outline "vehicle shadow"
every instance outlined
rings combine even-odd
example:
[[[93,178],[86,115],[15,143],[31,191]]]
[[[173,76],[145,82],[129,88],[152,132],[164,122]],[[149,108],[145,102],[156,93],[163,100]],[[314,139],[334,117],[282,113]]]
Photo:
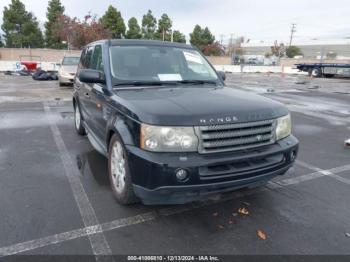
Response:
[[[94,179],[99,185],[104,186],[110,186],[110,184],[108,176],[108,160],[103,156],[95,150],[92,150],[87,152],[80,154],[76,156],[76,160],[77,166],[82,175],[84,176],[90,171],[89,173],[91,173]]]

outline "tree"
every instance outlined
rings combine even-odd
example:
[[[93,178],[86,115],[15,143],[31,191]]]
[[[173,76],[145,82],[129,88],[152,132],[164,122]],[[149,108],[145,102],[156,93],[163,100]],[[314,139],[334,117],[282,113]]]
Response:
[[[294,58],[294,57],[299,55],[303,55],[303,54],[300,48],[296,46],[290,46],[286,48],[286,54],[288,58]]]
[[[221,56],[225,54],[225,50],[223,46],[218,42],[217,42],[210,44],[204,47],[203,51],[202,49],[204,55],[209,56]]]
[[[142,37],[141,33],[141,29],[136,18],[134,17],[133,17],[129,19],[128,24],[128,28],[129,28],[126,34],[126,38],[131,39],[140,39]]]
[[[197,47],[197,48],[201,49],[203,45],[202,34],[203,30],[202,29],[199,25],[196,25],[193,31],[190,35],[190,42],[192,45]]]
[[[153,15],[151,10],[148,10],[148,13],[143,16],[142,21],[142,37],[145,39],[154,39],[154,35],[156,31],[157,24],[157,20],[156,19]]]
[[[66,47],[64,46],[66,45],[62,44],[62,39],[58,38],[53,29],[55,29],[53,27],[58,18],[64,13],[65,9],[62,5],[60,1],[61,0],[50,0],[48,4],[46,16],[47,16],[47,20],[45,24],[45,36],[46,46],[50,48],[59,49]]]
[[[279,58],[281,58],[285,56],[286,50],[285,45],[282,43],[278,44],[277,39],[274,43],[274,46],[271,46],[271,55],[273,55]]]
[[[176,42],[182,43],[186,43],[186,39],[185,35],[180,32],[181,31],[175,30],[173,32],[173,41]]]
[[[111,32],[113,38],[117,38],[119,39],[124,37],[125,35],[126,27],[123,19],[121,14],[116,8],[111,5],[110,5],[107,10],[105,14],[102,16],[100,20],[103,26]]]
[[[158,21],[158,32],[157,30],[158,35],[158,39],[165,41],[170,41],[171,37],[171,34],[172,22],[168,15],[164,13]]]
[[[215,38],[210,31],[208,27],[205,27],[204,31],[203,32],[203,39],[209,43],[207,44],[213,44],[215,40]]]
[[[207,27],[204,29],[203,29],[198,25],[196,25],[193,31],[190,35],[190,43],[194,46],[198,48],[202,51],[204,50],[204,48],[208,46],[213,44],[215,40],[215,38],[211,33],[208,27]]]
[[[30,47],[37,48],[43,46],[43,36],[36,18],[32,13],[26,11],[23,3],[19,0],[12,0],[8,7],[5,7],[3,13],[3,23],[1,27],[4,32],[7,47]]]
[[[99,40],[103,39],[110,38],[112,34],[103,26],[101,22],[97,20],[96,16],[92,16],[89,14],[85,16],[83,21],[81,21],[75,17],[75,19],[65,15],[60,16],[57,20],[54,26],[54,30],[59,38],[64,39],[68,43],[68,47],[71,48],[80,49],[89,43]]]
[[[0,47],[4,47],[4,43],[3,43],[1,35],[0,36]]]

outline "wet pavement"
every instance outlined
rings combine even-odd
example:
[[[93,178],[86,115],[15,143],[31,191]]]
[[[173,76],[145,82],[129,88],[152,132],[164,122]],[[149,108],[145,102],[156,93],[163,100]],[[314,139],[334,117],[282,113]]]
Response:
[[[140,204],[125,207],[117,204],[111,192],[107,175],[107,160],[93,149],[86,137],[81,137],[75,134],[71,101],[72,88],[59,88],[57,82],[35,82],[27,77],[0,76],[0,257],[17,254],[136,254],[337,254],[350,254],[350,218],[349,200],[350,196],[350,149],[344,148],[344,140],[350,137],[350,79],[310,79],[304,76],[287,76],[259,74],[229,74],[226,82],[228,86],[258,93],[286,104],[292,112],[293,133],[300,141],[300,152],[298,161],[286,175],[277,178],[263,188],[244,190],[213,197],[206,201],[180,206],[144,206]],[[238,214],[238,209],[244,207],[249,211],[248,215]],[[258,229],[266,234],[266,240],[261,239],[257,234]]]

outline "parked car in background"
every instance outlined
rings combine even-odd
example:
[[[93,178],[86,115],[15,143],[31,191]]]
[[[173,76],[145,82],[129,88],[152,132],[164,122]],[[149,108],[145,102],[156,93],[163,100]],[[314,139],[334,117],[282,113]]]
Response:
[[[197,49],[184,44],[155,41],[127,40],[108,40],[92,43],[84,48],[75,79],[73,101],[75,113],[75,128],[78,134],[87,136],[94,148],[108,158],[108,170],[111,186],[118,203],[129,204],[140,199],[145,204],[180,204],[201,199],[211,194],[230,191],[240,188],[261,186],[274,177],[285,174],[295,161],[298,150],[298,141],[291,133],[291,119],[288,109],[279,103],[264,97],[224,86],[225,74],[217,71]]]
[[[65,56],[62,61],[60,68],[58,71],[58,76],[59,84],[60,86],[67,85],[72,85],[74,80],[80,58],[79,56]]]

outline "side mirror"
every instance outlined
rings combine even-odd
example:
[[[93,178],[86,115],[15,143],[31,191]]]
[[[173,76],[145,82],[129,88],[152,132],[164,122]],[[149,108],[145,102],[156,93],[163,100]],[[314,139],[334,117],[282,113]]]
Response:
[[[81,82],[88,83],[98,83],[105,84],[105,78],[102,72],[98,71],[99,70],[85,69],[81,69],[79,73],[79,79]]]
[[[226,75],[224,71],[217,71],[218,75],[220,76],[223,81],[227,80],[226,79]]]

